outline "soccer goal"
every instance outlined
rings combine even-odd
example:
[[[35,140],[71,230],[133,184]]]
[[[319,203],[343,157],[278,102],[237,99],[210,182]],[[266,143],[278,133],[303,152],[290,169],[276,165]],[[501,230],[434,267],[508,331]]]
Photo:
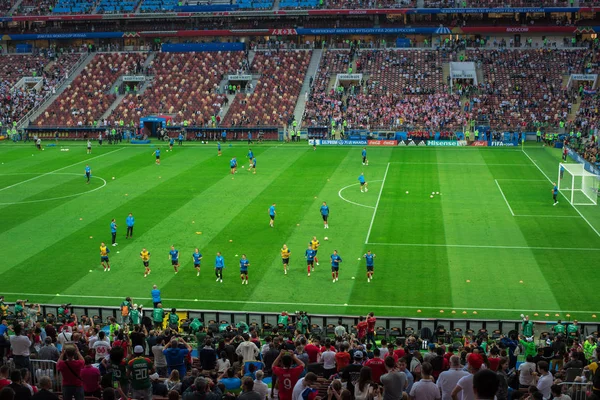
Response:
[[[585,170],[583,164],[576,163],[560,163],[558,173],[558,186],[559,190],[568,200],[572,205],[597,205],[598,196],[598,192],[600,185],[600,177]]]

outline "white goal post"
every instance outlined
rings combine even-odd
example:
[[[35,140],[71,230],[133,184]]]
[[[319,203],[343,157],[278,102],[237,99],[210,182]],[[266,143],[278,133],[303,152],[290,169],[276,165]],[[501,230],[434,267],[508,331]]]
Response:
[[[598,192],[600,185],[600,176],[596,175],[585,170],[584,165],[577,163],[559,163],[558,178],[557,183],[559,191],[563,194],[572,205],[597,205],[598,196]]]

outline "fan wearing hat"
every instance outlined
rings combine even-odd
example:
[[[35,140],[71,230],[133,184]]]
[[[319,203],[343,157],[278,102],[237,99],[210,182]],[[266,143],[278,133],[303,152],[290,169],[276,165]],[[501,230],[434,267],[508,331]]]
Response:
[[[134,346],[134,358],[128,362],[128,374],[131,380],[131,384],[133,392],[132,398],[146,400],[152,400],[152,385],[149,377],[154,373],[154,369],[152,361],[144,356],[144,349],[141,345]]]
[[[469,375],[465,376],[458,380],[456,386],[452,392],[452,399],[457,400],[460,393],[462,399],[474,399],[473,384],[473,375],[478,372],[481,368],[484,362],[483,356],[477,352],[475,352],[470,354],[467,358],[467,363]]]
[[[362,367],[364,354],[361,349],[356,349],[353,354],[353,362],[347,366],[341,371],[341,375],[342,381],[346,383],[346,388],[352,393],[354,393],[354,387],[353,383],[358,381]]]

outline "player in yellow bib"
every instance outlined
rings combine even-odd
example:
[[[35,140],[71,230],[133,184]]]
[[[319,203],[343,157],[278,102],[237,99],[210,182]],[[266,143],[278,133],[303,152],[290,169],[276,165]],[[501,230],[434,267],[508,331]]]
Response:
[[[283,262],[284,270],[284,274],[288,274],[287,273],[289,262],[289,258],[291,253],[289,249],[286,244],[284,244],[281,250],[282,264]]]
[[[141,252],[140,253],[140,258],[142,259],[145,269],[144,278],[145,278],[150,274],[151,270],[149,266],[150,253],[148,252],[146,248],[143,248]]]
[[[104,272],[110,271],[110,267],[108,254],[110,251],[107,247],[104,242],[102,242],[100,248],[101,264],[104,269]]]
[[[320,245],[320,242],[318,241],[316,236],[313,236],[313,238],[310,243],[312,250],[314,250],[315,253],[314,260],[317,266],[319,265],[318,259],[317,257],[318,249]]]

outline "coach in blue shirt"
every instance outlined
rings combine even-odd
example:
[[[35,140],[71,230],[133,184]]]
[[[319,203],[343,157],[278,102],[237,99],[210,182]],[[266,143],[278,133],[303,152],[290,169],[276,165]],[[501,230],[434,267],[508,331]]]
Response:
[[[135,220],[131,213],[130,212],[126,219],[127,231],[126,235],[126,239],[127,239],[133,236],[133,229]]]
[[[161,304],[161,293],[159,289],[158,290],[156,285],[153,285],[153,289],[151,292],[152,299],[154,306],[154,308],[157,308],[157,306],[160,302]]]

